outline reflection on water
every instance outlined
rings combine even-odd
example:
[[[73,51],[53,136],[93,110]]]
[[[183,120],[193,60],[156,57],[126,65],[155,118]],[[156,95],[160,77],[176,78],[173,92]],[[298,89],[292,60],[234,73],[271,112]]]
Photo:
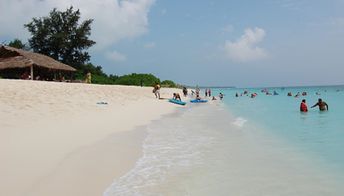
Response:
[[[328,122],[329,124],[329,118],[328,111],[319,111],[318,114],[320,115],[317,115],[317,125],[320,131],[326,129],[327,127]]]

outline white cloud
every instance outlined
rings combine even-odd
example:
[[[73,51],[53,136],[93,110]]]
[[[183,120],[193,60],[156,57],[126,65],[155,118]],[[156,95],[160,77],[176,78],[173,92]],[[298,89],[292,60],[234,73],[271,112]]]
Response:
[[[153,48],[157,45],[153,42],[149,42],[151,43],[146,43],[144,46],[144,48]]]
[[[121,62],[126,60],[126,56],[125,55],[120,53],[116,51],[111,51],[113,52],[107,52],[105,55],[107,59],[113,61],[117,62]]]
[[[140,36],[148,31],[148,13],[155,0],[101,0],[99,1],[91,0],[13,0],[0,0],[0,11],[1,15],[0,20],[0,25],[3,27],[0,32],[0,36],[9,37],[17,37],[23,39],[28,38],[28,33],[26,29],[24,29],[23,25],[31,21],[32,17],[39,17],[48,15],[49,11],[55,7],[60,10],[64,10],[70,6],[80,9],[83,20],[91,18],[95,20],[92,24],[91,38],[97,42],[96,47],[100,49],[106,48],[123,39],[131,39]]]
[[[268,55],[266,50],[257,46],[257,44],[261,42],[264,38],[266,34],[264,30],[260,28],[255,28],[253,29],[249,28],[244,31],[246,32],[239,38],[239,39],[234,42],[228,41],[226,41],[224,48],[226,56],[227,57],[233,61],[240,62],[247,62],[251,61],[260,60],[266,58]]]

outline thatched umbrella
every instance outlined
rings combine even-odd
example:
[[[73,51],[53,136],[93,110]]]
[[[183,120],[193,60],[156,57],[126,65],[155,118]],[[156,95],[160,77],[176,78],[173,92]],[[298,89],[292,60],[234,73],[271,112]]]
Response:
[[[41,54],[23,50],[7,46],[0,46],[0,70],[2,69],[17,68],[25,68],[30,67],[31,76],[31,80],[33,80],[33,68],[34,66],[41,67],[53,70],[57,70],[73,72],[77,70],[72,67],[55,60],[52,58]]]

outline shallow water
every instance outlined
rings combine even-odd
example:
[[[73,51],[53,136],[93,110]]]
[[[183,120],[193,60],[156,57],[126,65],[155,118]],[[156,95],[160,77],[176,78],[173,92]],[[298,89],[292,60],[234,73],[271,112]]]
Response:
[[[178,112],[154,122],[146,128],[148,133],[143,146],[143,155],[132,170],[120,178],[115,180],[111,186],[105,191],[104,196],[125,195],[239,195],[343,195],[344,189],[340,186],[343,181],[332,168],[321,167],[322,161],[306,154],[287,142],[257,126],[251,126],[250,118],[234,115],[225,110],[222,102],[212,104],[192,105],[191,107],[182,109]]]
[[[224,101],[232,113],[246,122],[249,126],[258,126],[273,135],[286,141],[290,145],[296,147],[305,154],[312,155],[325,162],[325,167],[335,167],[336,171],[344,175],[344,86],[329,86],[327,87],[309,87],[287,88],[277,88],[267,89],[271,92],[276,91],[280,94],[277,96],[267,96],[260,92],[262,89],[217,89],[227,95]],[[317,102],[318,98],[321,98],[329,104],[329,111],[325,112],[321,112],[316,108],[309,108]],[[246,90],[250,92],[257,92],[258,96],[253,99],[245,96],[236,98],[234,94],[242,92]],[[302,99],[307,99],[309,113],[299,113],[299,106]],[[298,98],[286,96],[288,92],[292,92],[294,96],[298,92],[302,93],[304,91],[308,92],[308,96],[302,96]],[[316,95],[317,91],[321,95]]]

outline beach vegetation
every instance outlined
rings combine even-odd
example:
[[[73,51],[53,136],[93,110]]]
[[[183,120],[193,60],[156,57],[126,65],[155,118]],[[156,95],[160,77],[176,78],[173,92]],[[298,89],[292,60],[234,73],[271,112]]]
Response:
[[[161,82],[161,86],[164,87],[176,88],[178,86],[175,84],[176,83],[171,80],[165,80]]]
[[[74,10],[72,6],[65,11],[59,11],[55,8],[45,17],[33,18],[32,21],[24,25],[31,34],[29,41],[29,45],[34,52],[44,54],[73,67],[79,69],[90,60],[90,55],[86,50],[96,43],[88,37],[91,35],[91,25],[94,19],[91,19],[80,21],[80,16],[81,14],[79,10]]]
[[[9,42],[7,45],[11,47],[13,47],[19,49],[24,49],[24,50],[28,49],[28,46],[21,41],[22,40],[15,38],[17,39],[13,39],[15,40]]]
[[[141,74],[133,73],[131,74],[125,75],[118,77],[118,78],[115,82],[115,84],[126,85],[147,86],[154,86],[156,82],[157,83],[160,83],[160,79],[155,76],[152,74]]]
[[[125,85],[148,86],[153,86],[157,83],[161,83],[162,87],[178,87],[172,80],[166,80],[162,82],[160,79],[152,74],[140,73],[141,74],[135,73],[119,76],[111,74],[109,75],[104,72],[101,66],[93,64],[89,62],[91,57],[87,50],[95,44],[96,42],[90,39],[91,31],[91,25],[94,19],[88,19],[80,22],[81,16],[79,9],[75,10],[72,6],[63,11],[60,11],[55,8],[51,10],[48,16],[34,18],[28,23],[23,25],[31,35],[28,40],[28,44],[24,44],[21,40],[15,39],[7,44],[9,46],[24,50],[28,50],[48,56],[56,60],[73,67],[78,71],[70,75],[71,81],[75,80],[80,82],[85,81],[87,73],[91,73],[92,77],[91,82],[97,84],[112,84]],[[20,78],[21,73],[24,70],[12,69],[8,78]],[[65,78],[65,73],[55,73],[51,77]]]
[[[75,76],[77,80],[84,80],[85,78],[85,76],[89,71],[92,75],[92,83],[99,84],[115,84],[115,83],[118,78],[118,76],[114,75],[108,75],[103,71],[101,66],[96,66],[91,63],[89,63],[77,70]]]

